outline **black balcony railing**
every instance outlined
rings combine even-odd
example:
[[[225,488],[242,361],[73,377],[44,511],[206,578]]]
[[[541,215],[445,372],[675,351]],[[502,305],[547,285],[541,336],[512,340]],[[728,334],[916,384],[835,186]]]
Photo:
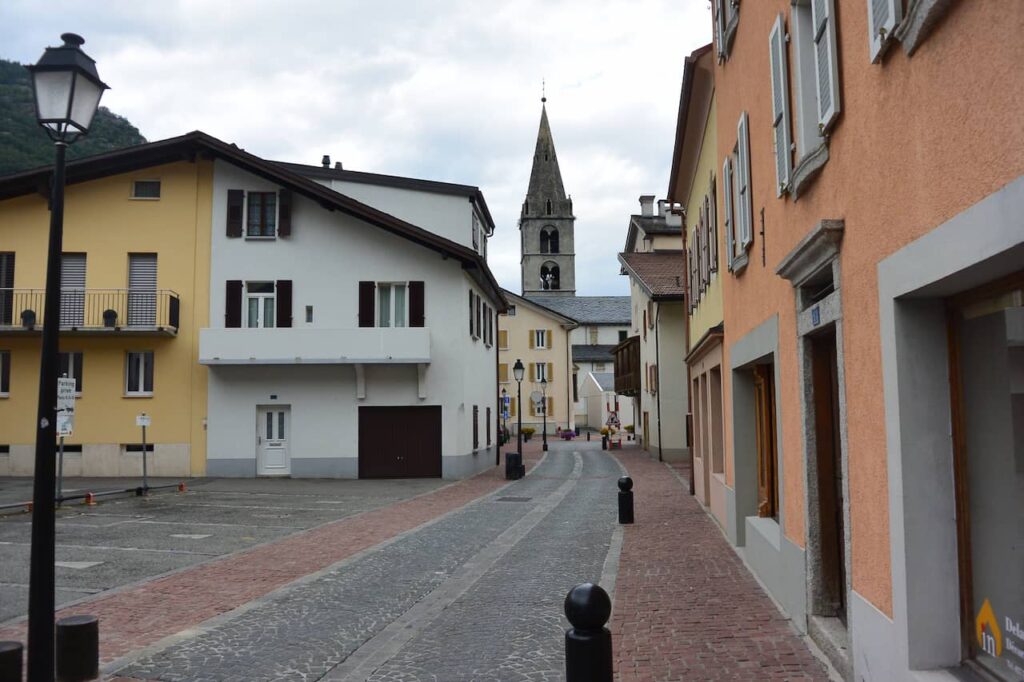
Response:
[[[179,296],[170,290],[106,289],[64,289],[61,293],[61,329],[76,331],[154,331],[177,332],[179,325]],[[0,289],[0,330],[41,330],[44,320],[45,289]]]

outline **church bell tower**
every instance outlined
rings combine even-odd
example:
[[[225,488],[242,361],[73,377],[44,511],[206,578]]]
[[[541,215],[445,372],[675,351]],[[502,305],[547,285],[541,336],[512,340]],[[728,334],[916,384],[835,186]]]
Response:
[[[572,297],[575,293],[574,246],[574,217],[571,197],[566,197],[546,111],[546,97],[542,97],[542,112],[527,195],[522,205],[519,226],[521,234],[521,287],[524,296],[543,294],[562,294]]]

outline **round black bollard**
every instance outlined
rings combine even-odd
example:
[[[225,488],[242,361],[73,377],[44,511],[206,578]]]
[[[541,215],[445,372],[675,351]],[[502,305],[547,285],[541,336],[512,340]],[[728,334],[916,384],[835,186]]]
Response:
[[[634,483],[630,477],[624,476],[618,480],[619,493],[618,494],[618,519],[620,524],[630,524],[634,523],[634,505],[632,488]]]
[[[20,681],[22,679],[23,659],[23,646],[21,642],[13,641],[0,641],[0,680],[16,680]]]
[[[611,602],[607,593],[599,586],[592,583],[583,583],[571,589],[565,598],[564,609],[566,617],[573,627],[567,630],[565,638],[566,682],[609,682],[613,679],[612,664],[612,643],[610,631],[605,627],[611,613]]]
[[[589,442],[591,439],[591,433],[589,430],[587,433],[587,441]]]
[[[60,619],[56,624],[56,678],[58,682],[76,682],[96,679],[99,675],[98,632],[98,618],[90,615],[77,615]]]
[[[607,450],[608,448],[608,436],[604,435],[602,435],[602,450]]]

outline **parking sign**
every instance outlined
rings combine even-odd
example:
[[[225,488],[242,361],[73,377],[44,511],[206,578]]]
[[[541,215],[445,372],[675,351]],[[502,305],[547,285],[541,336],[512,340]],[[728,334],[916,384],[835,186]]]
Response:
[[[56,428],[58,437],[66,437],[71,435],[74,427],[74,418],[76,383],[74,378],[62,377],[58,379],[57,395]]]

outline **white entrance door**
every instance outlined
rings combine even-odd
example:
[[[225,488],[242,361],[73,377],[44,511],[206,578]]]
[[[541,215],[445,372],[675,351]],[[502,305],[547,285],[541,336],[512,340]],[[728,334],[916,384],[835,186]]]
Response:
[[[290,475],[290,461],[288,439],[290,435],[290,406],[267,406],[258,408],[257,415],[257,474],[263,476]]]

